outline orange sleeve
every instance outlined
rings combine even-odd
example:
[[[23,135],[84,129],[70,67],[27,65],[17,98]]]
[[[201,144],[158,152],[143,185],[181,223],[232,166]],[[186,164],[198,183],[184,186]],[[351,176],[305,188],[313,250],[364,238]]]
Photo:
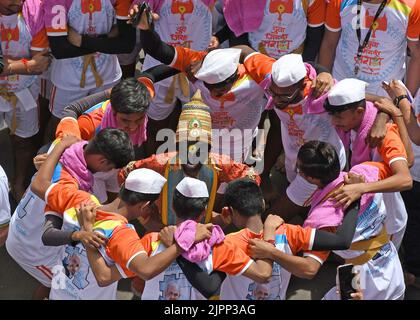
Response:
[[[140,77],[136,80],[141,83],[145,85],[149,92],[151,99],[153,99],[154,98],[156,93],[155,91],[154,84],[151,79],[150,79],[146,77]]]
[[[131,0],[117,0],[115,4],[116,18],[120,20],[128,20],[129,9],[130,9],[132,2]]]
[[[214,246],[212,254],[213,264],[213,270],[221,271],[231,275],[238,275],[244,272],[248,266],[252,263],[252,259],[244,252],[236,247],[233,243],[229,242],[223,242],[222,244]]]
[[[45,212],[53,211],[61,215],[67,210],[76,206],[85,201],[90,200],[98,203],[95,197],[89,193],[78,189],[77,183],[69,180],[60,180],[59,182],[51,185],[46,194],[46,207]]]
[[[229,156],[216,154],[212,154],[212,156],[216,161],[216,165],[219,169],[219,178],[220,182],[228,183],[236,179],[244,177],[248,177],[256,181],[256,183],[260,186],[261,180],[258,174],[253,171],[250,167],[244,164],[233,161]]]
[[[38,32],[32,39],[31,44],[31,50],[37,51],[41,51],[49,47],[48,37],[47,36],[46,29],[44,28]]]
[[[67,117],[66,117],[62,119],[61,120],[58,125],[56,131],[56,138],[60,138],[65,134],[70,134],[74,135],[79,138],[82,139],[81,134],[79,129],[79,125],[77,120],[73,118]]]
[[[273,64],[276,60],[261,53],[255,53],[251,54],[245,58],[244,65],[249,75],[258,83],[260,83],[269,76],[271,75],[272,69]]]
[[[378,180],[383,180],[393,175],[393,173],[390,167],[383,162],[365,162],[362,164],[375,167],[379,170],[378,173]]]
[[[419,40],[420,32],[420,3],[419,1],[415,1],[414,5],[410,14],[409,17],[406,35],[407,35],[408,40],[413,41],[417,41]]]
[[[326,6],[325,25],[328,30],[333,32],[337,32],[341,30],[341,21],[340,12],[341,0],[330,0]]]
[[[97,126],[96,127],[95,119],[89,114],[84,114],[79,117],[77,121],[81,137],[81,139],[88,141],[92,139],[95,135]]]
[[[308,26],[313,27],[318,27],[323,25],[325,21],[326,11],[326,1],[324,0],[314,0],[312,4],[308,7],[307,18]]]
[[[297,225],[285,224],[278,230],[283,233],[281,230],[283,226],[286,235],[287,241],[294,255],[295,255],[299,252],[303,251],[308,250],[312,247],[314,237],[316,229],[308,227],[304,227]]]
[[[170,66],[174,68],[183,72],[187,70],[185,69],[193,62],[198,61],[204,59],[207,53],[203,51],[199,51],[191,50],[191,49],[178,46],[176,46],[175,49],[175,55],[174,60]]]
[[[159,241],[158,236],[159,234],[156,232],[152,232],[148,233],[141,238],[141,243],[144,249],[148,255],[149,256],[152,254],[153,250],[153,243]]]
[[[132,260],[132,259],[138,255],[146,252],[136,231],[132,228],[125,225],[115,229],[113,233],[111,238],[107,241],[106,251],[108,255],[117,265],[117,267],[122,275],[127,278],[129,277],[133,277],[136,275],[127,267]]]
[[[383,160],[385,164],[389,166],[394,161],[400,159],[407,159],[406,151],[402,141],[399,135],[398,128],[395,124],[387,124],[387,132],[381,146],[377,148],[377,149]]]
[[[304,250],[304,257],[310,257],[316,260],[322,265],[327,259],[330,253],[330,251],[320,251]],[[329,232],[336,232],[336,228],[334,227],[325,227],[327,228],[322,228],[318,230],[323,230]]]

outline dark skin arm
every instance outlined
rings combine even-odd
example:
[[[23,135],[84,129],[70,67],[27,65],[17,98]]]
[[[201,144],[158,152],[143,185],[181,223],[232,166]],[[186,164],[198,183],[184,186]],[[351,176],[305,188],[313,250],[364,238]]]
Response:
[[[31,185],[31,191],[35,193],[39,197],[42,199],[45,199],[46,190],[47,191],[51,184],[51,180],[56,166],[63,152],[69,147],[73,144],[79,141],[78,138],[69,135],[63,138],[60,143],[57,144],[41,166]]]

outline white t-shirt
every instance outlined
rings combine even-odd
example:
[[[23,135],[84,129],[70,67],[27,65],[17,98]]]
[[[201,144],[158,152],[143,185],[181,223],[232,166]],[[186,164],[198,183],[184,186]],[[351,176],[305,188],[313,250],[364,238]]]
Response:
[[[167,269],[155,277],[147,281],[146,282],[142,296],[142,300],[203,300],[204,298],[198,291],[194,289],[185,276],[182,270],[176,262],[173,262]],[[160,243],[150,256],[153,256],[165,250],[167,248],[162,244]]]
[[[128,8],[123,1],[102,0],[84,4],[84,1],[72,1],[70,6],[63,0],[45,1],[45,23],[48,36],[63,36],[68,34],[68,27],[71,27],[80,34],[97,35],[105,35],[109,33],[112,27],[116,22],[116,18],[123,20],[128,20]],[[66,90],[80,90],[80,83],[82,74],[84,57],[78,57],[63,59],[54,59],[52,65],[51,76],[51,80],[56,87]],[[115,82],[121,78],[122,72],[116,55],[96,52],[94,55],[94,59],[98,73],[103,81],[103,85],[107,85]],[[96,88],[95,78],[92,72],[91,66],[88,66],[86,74],[85,90]],[[90,5],[92,9],[86,7]]]
[[[276,59],[285,54],[291,53],[300,47],[304,42],[306,38],[306,30],[308,25],[312,27],[318,27],[324,25],[325,9],[325,2],[321,0],[267,0],[264,12],[264,17],[261,24],[257,30],[249,33],[249,40],[252,47],[258,51]],[[301,2],[306,1],[308,6],[306,13]]]
[[[1,166],[0,167],[0,228],[3,226],[7,226],[11,217],[10,210],[10,206],[8,194],[9,194],[9,189],[8,180],[6,174]]]
[[[183,1],[164,0],[159,12],[159,20],[155,22],[155,30],[160,36],[161,40],[173,46],[180,46],[200,51],[207,48],[211,38],[212,32],[212,17],[211,10],[201,0]],[[142,70],[145,70],[161,63],[150,56],[146,55]],[[169,86],[173,78],[169,78],[159,82],[160,86]],[[189,3],[183,7],[187,7],[182,15],[179,8],[183,2]]]
[[[391,300],[400,298],[404,294],[405,288],[403,273],[401,264],[399,260],[398,253],[392,241],[382,247],[374,257],[366,263],[361,266],[361,283],[365,285],[364,294],[364,299],[369,300]],[[392,210],[384,203],[382,193],[376,193],[371,204],[364,212],[359,215],[355,232],[352,243],[371,238],[380,234],[386,219],[387,214]],[[333,251],[344,259],[349,259],[357,257],[364,253],[363,251],[343,250],[345,251]],[[334,288],[323,298],[329,300],[337,300],[337,295]]]
[[[285,152],[286,159],[285,164],[287,177],[290,183],[296,178],[296,167],[297,155],[300,148],[305,142],[312,140],[318,140],[330,143],[334,146],[339,157],[342,170],[346,163],[346,155],[344,147],[335,129],[331,123],[330,117],[326,112],[319,114],[307,114],[303,106],[295,106],[280,110],[274,107],[274,109],[281,121],[281,129],[283,145]]]
[[[358,47],[358,42],[356,31],[357,1],[333,0],[327,5],[326,28],[331,31],[336,32],[342,31],[337,48],[333,69],[334,79],[341,80],[345,78],[355,77],[368,83],[367,92],[387,96],[381,87],[381,81],[404,78],[406,68],[405,63],[407,43],[407,39],[411,41],[418,41],[420,30],[420,25],[418,21],[419,13],[419,8],[415,1],[406,1],[390,0],[376,21],[376,27],[372,32],[371,37],[361,57],[360,70],[358,74],[354,76],[354,71]],[[380,4],[373,4],[362,2],[361,19],[361,36],[360,43],[363,42]]]
[[[58,256],[56,256],[56,264],[60,268],[56,268],[54,276],[52,281],[53,283],[50,293],[50,299],[55,300],[112,300],[116,299],[118,281],[106,287],[99,287],[88,260],[86,250],[80,241],[76,246],[72,246],[68,245],[62,246]],[[80,230],[80,226],[77,220],[75,210],[69,209],[63,214],[63,225],[61,230],[66,231],[76,231]]]

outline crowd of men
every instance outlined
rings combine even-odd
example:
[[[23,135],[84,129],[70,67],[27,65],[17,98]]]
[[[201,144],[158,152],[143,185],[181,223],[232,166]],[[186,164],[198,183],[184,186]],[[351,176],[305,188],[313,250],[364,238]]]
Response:
[[[132,277],[132,293],[144,300],[285,300],[291,275],[312,280],[332,252],[341,263],[353,265],[358,284],[351,293],[352,299],[403,300],[407,286],[420,287],[420,208],[416,198],[420,193],[420,90],[420,0],[133,0],[0,0],[0,123],[10,134],[14,171],[7,177],[0,165],[0,246],[5,245],[9,256],[40,283],[33,299],[116,299],[118,280]],[[323,296],[329,301],[344,298],[339,283]],[[9,197],[19,205],[10,213]]]

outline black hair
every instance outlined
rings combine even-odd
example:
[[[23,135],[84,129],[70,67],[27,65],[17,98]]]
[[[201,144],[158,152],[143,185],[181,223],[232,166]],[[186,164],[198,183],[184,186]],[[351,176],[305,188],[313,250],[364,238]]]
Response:
[[[88,144],[86,148],[86,154],[98,154],[103,155],[106,159],[114,164],[116,168],[122,168],[135,158],[134,149],[131,141],[127,133],[122,130],[118,129],[110,128],[105,128],[100,131]]]
[[[297,156],[299,163],[298,169],[303,172],[306,176],[319,179],[324,186],[335,180],[339,175],[341,170],[339,158],[335,149],[332,145],[326,142],[318,141],[308,141],[300,149]]]
[[[145,113],[149,107],[150,99],[150,95],[148,90],[146,86],[138,81],[134,78],[128,78],[121,81],[116,85],[112,88],[110,98],[112,109],[116,112],[125,114],[138,113],[140,112]]]
[[[159,197],[159,194],[149,194],[141,193],[129,190],[125,188],[125,185],[123,185],[120,190],[119,194],[119,198],[129,205],[135,205],[141,202],[145,202],[149,201],[152,202],[156,201]]]
[[[365,99],[359,100],[361,101],[353,102],[348,104],[337,106],[331,105],[328,100],[328,98],[327,98],[324,103],[324,108],[330,115],[337,114],[343,112],[347,110],[355,109],[359,107],[365,108],[366,106],[366,101]]]
[[[186,197],[180,193],[176,188],[173,195],[173,208],[177,217],[183,220],[189,220],[187,219],[195,220],[201,215],[206,208],[208,203],[209,199],[208,197],[193,198]]]
[[[224,202],[225,206],[231,207],[236,210],[237,210],[239,214],[243,216],[250,217],[258,214],[262,214],[264,210],[264,200],[262,192],[259,186],[255,182],[255,181],[249,178],[241,178],[233,181],[229,183],[225,191],[224,198]]]

